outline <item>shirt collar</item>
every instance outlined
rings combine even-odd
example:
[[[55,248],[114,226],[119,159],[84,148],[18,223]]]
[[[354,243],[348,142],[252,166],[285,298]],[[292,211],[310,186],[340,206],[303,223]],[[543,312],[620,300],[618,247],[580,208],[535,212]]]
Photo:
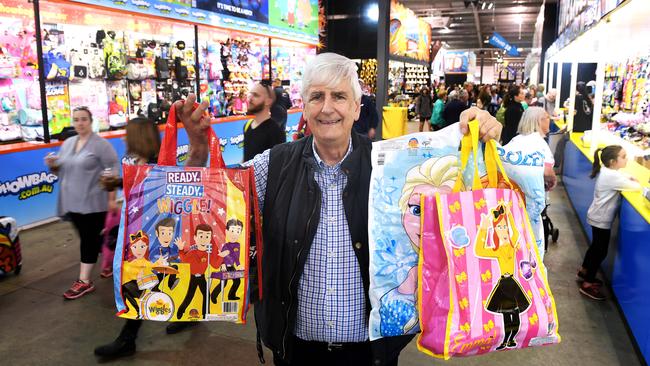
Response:
[[[348,156],[352,151],[353,150],[352,145],[352,137],[350,136],[348,147],[346,153],[342,159],[333,167],[329,167],[320,157],[317,152],[315,146],[315,140],[312,140],[312,148],[315,160],[317,164],[320,168],[329,168],[338,169],[342,163]]]

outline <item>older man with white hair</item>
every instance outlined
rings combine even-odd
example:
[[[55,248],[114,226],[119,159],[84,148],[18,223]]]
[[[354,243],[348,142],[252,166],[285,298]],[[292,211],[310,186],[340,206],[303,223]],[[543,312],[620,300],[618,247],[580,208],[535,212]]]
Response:
[[[371,140],[352,131],[353,124],[359,116],[361,95],[355,63],[346,57],[331,53],[322,53],[305,66],[301,95],[305,101],[304,116],[312,132],[311,136],[267,150],[244,165],[254,166],[258,196],[263,219],[264,254],[262,267],[263,277],[263,299],[255,305],[255,315],[261,339],[272,352],[275,365],[396,365],[401,350],[413,336],[390,337],[371,342],[368,338],[369,299],[368,202],[371,168]],[[203,114],[209,104],[205,101],[195,108],[195,95],[190,95],[186,102],[177,102],[178,117],[184,122],[190,141],[188,165],[203,166],[207,158],[207,138],[204,130],[210,126],[210,119]],[[483,139],[498,137],[502,126],[487,113],[472,108],[463,114],[461,127],[466,131],[469,119],[479,118]]]

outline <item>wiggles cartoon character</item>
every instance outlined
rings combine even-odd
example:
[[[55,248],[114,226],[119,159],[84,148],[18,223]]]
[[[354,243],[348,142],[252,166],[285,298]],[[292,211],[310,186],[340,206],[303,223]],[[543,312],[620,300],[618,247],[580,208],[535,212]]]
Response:
[[[414,251],[419,253],[420,233],[420,198],[422,194],[432,195],[436,192],[447,193],[451,192],[458,176],[457,157],[450,155],[437,158],[428,159],[423,164],[413,167],[408,171],[399,204],[402,214],[402,224]],[[417,266],[413,266],[409,270],[405,280],[397,287],[392,289],[382,296],[380,300],[380,335],[385,336],[393,336],[405,334],[413,330],[418,325],[418,316],[416,308]]]
[[[505,334],[503,341],[495,350],[501,350],[507,348],[517,348],[515,337],[519,331],[520,323],[520,314],[526,311],[532,303],[523,290],[516,277],[516,254],[519,247],[519,233],[515,225],[514,219],[508,205],[501,202],[496,208],[490,209],[488,215],[482,214],[481,221],[474,248],[476,256],[484,258],[494,259],[498,261],[501,276],[497,284],[493,289],[486,302],[485,309],[490,312],[502,314]],[[487,237],[489,230],[493,231],[491,237]],[[488,247],[488,239],[491,239],[492,246]]]
[[[160,262],[152,263],[148,260],[149,256],[149,236],[141,230],[136,233],[129,236],[129,243],[126,255],[126,260],[123,265],[122,280],[122,292],[126,300],[131,304],[138,314],[138,318],[140,318],[139,310],[136,298],[140,298],[145,290],[157,284],[157,277],[153,272],[152,267],[158,265],[163,265]]]

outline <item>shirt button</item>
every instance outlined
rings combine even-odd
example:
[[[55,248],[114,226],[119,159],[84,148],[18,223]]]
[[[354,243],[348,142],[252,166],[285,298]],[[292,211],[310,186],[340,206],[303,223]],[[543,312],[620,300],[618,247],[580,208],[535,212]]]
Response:
[[[335,252],[333,250],[329,250],[331,251],[328,251],[328,257],[330,257],[330,258],[335,256]]]
[[[328,321],[327,324],[329,327],[334,327],[334,322],[332,321]]]
[[[360,250],[362,247],[362,243],[360,242],[356,242],[354,245],[357,250]]]
[[[334,289],[332,288],[328,288],[327,290],[327,294],[331,294],[330,295],[334,293]]]

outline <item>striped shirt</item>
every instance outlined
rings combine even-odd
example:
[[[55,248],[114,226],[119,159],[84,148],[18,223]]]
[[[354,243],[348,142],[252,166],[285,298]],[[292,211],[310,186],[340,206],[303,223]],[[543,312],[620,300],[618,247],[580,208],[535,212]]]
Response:
[[[297,294],[298,308],[294,334],[304,340],[326,342],[361,342],[368,339],[368,327],[366,314],[364,289],[358,261],[354,252],[342,198],[343,191],[349,178],[341,170],[341,163],[352,151],[351,139],[347,151],[342,161],[331,167],[324,163],[312,145],[315,158],[318,167],[314,177],[322,192],[321,201],[320,218],[315,236],[300,280]],[[242,165],[254,167],[260,209],[263,209],[268,173],[269,149]]]

